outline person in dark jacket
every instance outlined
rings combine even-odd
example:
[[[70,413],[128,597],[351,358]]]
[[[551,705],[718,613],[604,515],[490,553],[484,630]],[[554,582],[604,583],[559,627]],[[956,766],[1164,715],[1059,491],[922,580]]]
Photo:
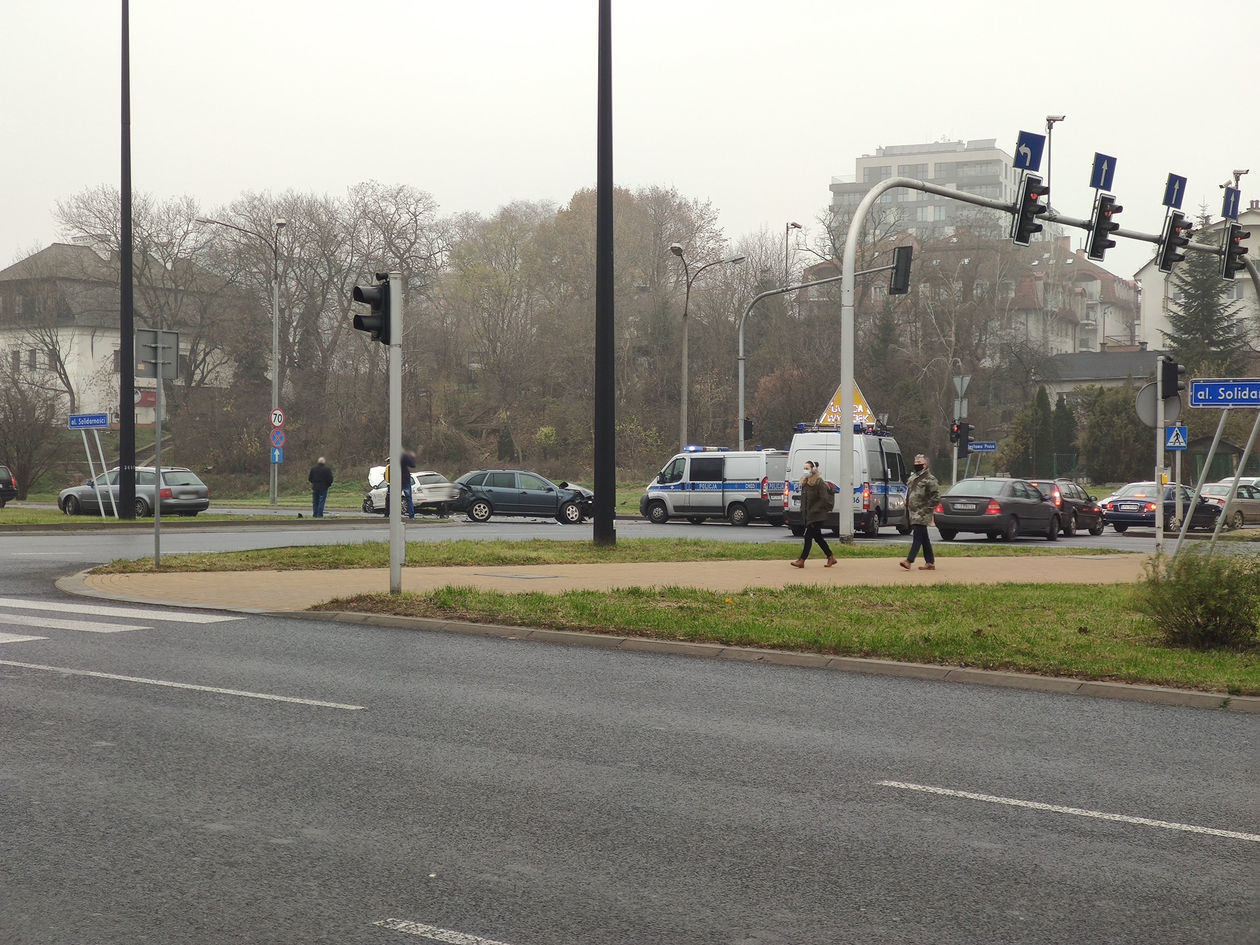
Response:
[[[400,465],[402,475],[401,484],[401,492],[403,499],[403,508],[406,512],[409,519],[415,519],[415,511],[412,490],[413,481],[412,474],[415,470],[417,463],[415,455],[412,451],[406,450],[402,453]]]
[[[815,541],[827,556],[825,567],[834,566],[837,562],[822,534],[822,527],[834,507],[834,495],[830,486],[820,475],[816,462],[807,461],[804,465],[805,474],[801,481],[801,512],[805,526],[803,550],[798,558],[790,564],[794,567],[803,568],[813,545]]]
[[[940,495],[938,482],[928,468],[926,457],[922,453],[914,457],[914,473],[907,482],[906,512],[907,522],[912,528],[912,539],[908,558],[899,562],[903,569],[910,570],[921,547],[924,557],[924,564],[920,566],[920,570],[935,570],[934,555],[927,527],[932,524],[934,510],[939,501]]]
[[[323,517],[326,498],[328,491],[334,480],[333,472],[330,467],[326,465],[325,457],[320,456],[317,461],[316,465],[312,467],[308,475],[308,481],[311,485],[312,491],[312,514],[314,518]]]

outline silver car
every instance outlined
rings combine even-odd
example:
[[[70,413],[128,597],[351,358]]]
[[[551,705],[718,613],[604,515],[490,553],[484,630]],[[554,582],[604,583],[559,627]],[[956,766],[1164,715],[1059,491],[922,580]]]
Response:
[[[119,501],[119,469],[116,467],[82,484],[62,490],[58,498],[58,506],[66,515],[114,513]],[[195,473],[184,467],[162,467],[161,513],[193,517],[209,507],[208,487]],[[135,467],[134,515],[139,518],[153,514],[157,470],[153,467]]]
[[[416,512],[431,511],[444,516],[449,514],[448,504],[458,495],[458,487],[436,471],[427,470],[412,473],[412,500]],[[375,479],[376,483],[364,498],[362,508],[363,512],[388,514],[389,483],[384,480],[384,467],[373,467],[369,472],[369,482]]]
[[[1241,528],[1246,524],[1260,523],[1260,488],[1241,482],[1233,499],[1225,506],[1233,480],[1229,480],[1205,485],[1202,490],[1203,496],[1213,503],[1225,509],[1225,527],[1233,529]]]

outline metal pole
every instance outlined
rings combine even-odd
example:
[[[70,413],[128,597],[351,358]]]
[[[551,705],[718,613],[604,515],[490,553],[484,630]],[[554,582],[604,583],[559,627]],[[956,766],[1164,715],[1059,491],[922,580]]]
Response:
[[[615,327],[613,201],[613,148],[611,0],[599,0],[597,87],[597,178],[595,346],[594,468],[595,505],[592,542],[599,547],[615,547],[616,436]]]
[[[394,473],[390,478],[390,594],[400,594],[402,587],[402,564],[405,553],[404,528],[401,515],[402,460],[402,376],[401,345],[403,330],[401,315],[402,307],[402,285],[401,272],[392,271],[388,273],[390,314],[389,375],[389,422],[390,450]]]
[[[122,0],[121,99],[120,259],[119,384],[120,450],[118,483],[122,520],[134,520],[135,476],[135,427],[134,276],[132,208],[129,36],[129,0]]]
[[[272,241],[273,257],[272,286],[272,342],[271,365],[271,407],[273,416],[279,407],[279,356],[278,273],[278,229],[284,225],[284,221],[276,221],[276,239]],[[270,462],[269,494],[270,505],[274,507],[278,504],[278,463]]]
[[[154,566],[156,570],[161,567],[160,537],[160,524],[161,520],[160,507],[162,480],[161,451],[162,431],[162,416],[164,400],[163,387],[164,333],[158,330],[154,334],[155,342],[153,356],[155,368],[156,386],[155,409],[155,451],[154,464],[155,470],[153,503],[154,525]]]
[[[1155,510],[1155,543],[1154,548],[1156,556],[1162,554],[1164,521],[1163,510],[1164,485],[1163,480],[1165,417],[1163,394],[1163,366],[1164,356],[1158,356],[1156,362],[1156,399],[1155,454],[1156,458],[1154,479],[1156,487]]]
[[[1220,442],[1229,412],[1227,408],[1221,411],[1220,420],[1204,464],[1203,470],[1197,482],[1191,501],[1191,506],[1182,524],[1178,537],[1178,545],[1173,554],[1180,552],[1181,544],[1188,532],[1193,519],[1193,513],[1198,504],[1202,489],[1207,480],[1216,451]]]
[[[680,390],[680,450],[685,450],[687,443],[688,400],[689,381],[688,376],[688,363],[689,359],[688,346],[689,324],[688,319],[689,297],[692,279],[686,276],[687,264],[683,259],[686,280],[685,301],[682,323]]]
[[[1229,502],[1233,500],[1236,495],[1237,488],[1247,460],[1250,455],[1260,428],[1260,412],[1258,412],[1238,466],[1221,515],[1219,516],[1208,547],[1208,554],[1211,554],[1224,522],[1228,511]]]

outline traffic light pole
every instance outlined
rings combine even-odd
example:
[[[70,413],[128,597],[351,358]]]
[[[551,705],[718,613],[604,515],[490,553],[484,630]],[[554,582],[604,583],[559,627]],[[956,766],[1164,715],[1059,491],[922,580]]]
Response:
[[[391,271],[388,276],[390,286],[389,299],[390,339],[388,347],[388,376],[390,461],[394,471],[389,480],[390,594],[401,594],[402,565],[405,554],[404,528],[401,515],[402,480],[404,473],[402,462],[402,418],[401,413],[402,395],[402,365],[401,342],[403,333],[401,321],[402,293],[401,272]]]
[[[1164,485],[1163,480],[1165,424],[1163,370],[1164,355],[1157,358],[1156,373],[1156,416],[1155,435],[1156,459],[1154,481],[1155,479],[1155,554],[1160,555],[1163,551],[1164,510]]]

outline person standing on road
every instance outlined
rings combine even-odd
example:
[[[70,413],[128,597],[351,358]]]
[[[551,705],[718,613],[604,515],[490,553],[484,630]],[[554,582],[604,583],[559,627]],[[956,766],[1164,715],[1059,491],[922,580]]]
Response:
[[[412,491],[412,474],[416,467],[416,456],[411,450],[403,450],[400,462],[400,468],[402,477],[401,484],[401,491],[404,501],[404,507],[409,519],[414,520],[415,514]]]
[[[924,563],[919,570],[935,570],[934,554],[927,528],[932,524],[934,510],[939,501],[940,495],[938,482],[929,469],[926,458],[922,453],[914,457],[914,473],[907,482],[906,510],[907,522],[912,530],[912,539],[908,558],[898,563],[903,569],[910,570],[921,547],[924,558]]]
[[[308,475],[308,481],[311,485],[312,491],[312,514],[314,518],[320,518],[324,516],[324,511],[327,494],[334,480],[333,472],[330,467],[326,465],[325,457],[320,456],[317,461],[316,465],[312,467]]]
[[[834,495],[830,486],[821,476],[816,462],[806,461],[804,465],[805,473],[801,481],[801,508],[802,518],[805,523],[804,544],[801,554],[791,565],[803,569],[815,541],[827,557],[825,567],[834,566],[837,562],[822,534],[822,527],[834,506]]]

